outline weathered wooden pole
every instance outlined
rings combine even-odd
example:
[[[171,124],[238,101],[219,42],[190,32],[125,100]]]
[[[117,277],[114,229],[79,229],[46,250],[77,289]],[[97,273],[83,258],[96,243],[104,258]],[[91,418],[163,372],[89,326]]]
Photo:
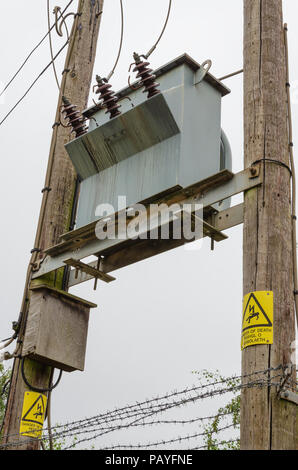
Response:
[[[69,230],[74,199],[76,176],[73,166],[63,146],[70,140],[70,129],[59,125],[61,115],[62,95],[66,97],[81,110],[87,106],[95,57],[103,4],[103,0],[79,0],[77,12],[74,16],[74,21],[69,41],[68,50],[61,82],[59,97],[50,150],[45,186],[43,190],[43,197],[34,248],[30,266],[28,271],[22,308],[22,316],[20,328],[18,353],[21,354],[21,346],[26,324],[26,316],[30,302],[30,293],[29,289],[31,268],[43,255],[43,250],[57,243],[61,234]],[[13,371],[3,431],[3,436],[2,444],[8,444],[7,449],[38,450],[40,443],[38,439],[27,438],[19,435],[22,407],[25,393],[28,388],[22,378],[19,357],[14,360]],[[26,376],[31,385],[40,389],[48,389],[51,378],[51,368],[32,360],[27,359],[25,365]],[[63,270],[57,277],[49,276],[41,281],[62,289]],[[26,444],[17,444],[21,440],[27,440]]]
[[[246,191],[244,202],[243,281],[243,295],[256,291],[272,291],[274,298],[273,344],[261,344],[246,347],[242,352],[242,375],[246,376],[262,370],[291,365],[292,350],[295,339],[295,323],[293,269],[292,228],[291,197],[291,171],[289,167],[289,147],[287,123],[287,107],[285,49],[282,8],[282,0],[244,0],[244,166],[249,167],[259,160],[264,179],[263,186]],[[297,405],[279,399],[277,387],[264,385],[262,387],[244,388],[241,395],[241,450],[256,450],[297,449]],[[261,378],[277,383],[281,377],[273,377],[282,374],[282,369],[265,374],[255,375],[243,379],[243,383]],[[294,370],[291,379],[296,379]]]

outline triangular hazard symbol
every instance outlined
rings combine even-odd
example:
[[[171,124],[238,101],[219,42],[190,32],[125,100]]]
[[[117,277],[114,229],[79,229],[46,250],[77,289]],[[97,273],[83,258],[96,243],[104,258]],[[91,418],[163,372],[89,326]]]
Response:
[[[242,328],[242,332],[251,328],[260,327],[273,327],[272,323],[270,319],[254,294],[255,293],[251,293],[248,299],[243,315]]]
[[[22,418],[22,421],[29,422],[30,422],[43,425],[44,420],[45,408],[44,398],[43,395],[39,395],[32,405],[30,407]]]

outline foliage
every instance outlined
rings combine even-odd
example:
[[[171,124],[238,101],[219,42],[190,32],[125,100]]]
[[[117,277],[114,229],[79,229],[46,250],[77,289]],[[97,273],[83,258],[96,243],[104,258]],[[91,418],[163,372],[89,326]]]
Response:
[[[8,383],[10,379],[11,375],[11,369],[5,370],[4,366],[0,363],[0,427],[2,427],[5,411],[6,403],[8,395],[9,388]]]
[[[11,369],[5,370],[4,366],[0,362],[0,429],[2,429],[2,425],[4,417],[6,404],[7,399],[9,390],[9,381],[11,377]],[[57,437],[53,439],[53,450],[62,450],[66,443],[66,439]],[[43,446],[45,450],[49,450],[50,447],[48,439],[43,441]],[[72,443],[74,445],[78,437],[74,437]],[[63,428],[60,429],[63,431]]]
[[[231,429],[239,431],[240,421],[240,395],[238,387],[240,384],[240,378],[230,378],[228,379],[224,377],[217,371],[215,373],[204,370],[200,372],[192,372],[198,374],[199,379],[203,379],[205,384],[211,384],[215,382],[223,382],[227,388],[231,389],[231,392],[234,396],[225,406],[221,407],[217,410],[216,417],[203,426],[206,434],[204,436],[204,444],[208,450],[240,450],[240,442],[239,438],[233,439],[232,441],[228,440],[222,440],[220,437],[220,429],[221,429],[230,424],[230,419],[227,424],[227,418],[232,418],[231,423]]]
[[[66,445],[66,437],[54,437],[52,440],[52,449],[53,451],[62,450]],[[44,450],[50,450],[50,442],[47,438],[47,440],[43,440],[43,446]],[[59,424],[57,424],[57,427],[59,427],[59,433],[67,432],[67,427],[61,427],[61,429]],[[79,439],[75,436],[74,435],[71,445],[75,447],[76,441]],[[54,431],[55,433],[55,428]]]

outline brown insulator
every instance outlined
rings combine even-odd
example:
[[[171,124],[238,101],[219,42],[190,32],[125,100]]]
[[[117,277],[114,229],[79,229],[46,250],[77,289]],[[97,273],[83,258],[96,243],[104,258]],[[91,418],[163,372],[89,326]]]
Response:
[[[96,78],[97,84],[97,88],[95,93],[100,95],[97,99],[102,100],[101,105],[102,107],[106,108],[106,114],[110,112],[110,119],[111,119],[121,114],[119,110],[120,106],[118,103],[119,98],[118,97],[111,88],[113,87],[105,80],[97,75]]]
[[[138,73],[136,77],[141,79],[139,83],[140,86],[144,86],[144,93],[148,92],[147,98],[150,98],[161,92],[157,88],[160,84],[155,82],[156,76],[152,73],[153,71],[152,69],[148,68],[149,62],[145,62],[141,60],[140,56],[136,53],[134,53],[135,67],[133,71]]]
[[[87,131],[87,127],[83,116],[77,108],[77,106],[70,103],[70,102],[64,95],[62,98],[63,103],[63,107],[62,111],[65,115],[65,119],[68,120],[69,125],[72,129],[76,136],[77,137],[84,135]]]

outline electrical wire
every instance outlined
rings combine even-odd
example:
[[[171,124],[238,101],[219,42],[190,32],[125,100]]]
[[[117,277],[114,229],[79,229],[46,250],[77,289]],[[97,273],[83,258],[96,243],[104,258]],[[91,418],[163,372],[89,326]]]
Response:
[[[245,70],[241,69],[237,71],[224,76],[218,79],[219,81],[223,81],[224,80],[240,74],[244,72],[243,71]]]
[[[293,140],[292,119],[291,102],[289,76],[289,63],[288,40],[287,33],[288,29],[287,24],[284,24],[285,55],[286,67],[286,79],[288,118],[288,129],[289,147],[290,163],[292,175],[292,239],[293,261],[293,268],[294,290],[294,297],[296,316],[297,326],[298,324],[298,290],[297,267],[297,245],[296,222],[297,218],[296,213],[296,179],[294,158],[293,151]]]
[[[68,35],[66,20],[68,17],[74,15],[75,17],[75,13],[72,12],[67,14],[64,18],[63,16],[63,12],[59,19],[58,16],[58,11],[60,11],[60,7],[55,7],[53,12],[55,15],[55,25],[56,33],[61,37],[63,36],[62,29],[63,24],[64,24]],[[58,22],[61,17],[62,15],[62,21],[61,22],[59,26],[58,27]]]
[[[106,80],[109,81],[112,76],[113,75],[118,64],[122,49],[123,42],[124,28],[124,19],[123,2],[124,1],[120,0],[121,18],[121,28],[120,41],[118,53],[115,63],[110,73],[107,75]]]
[[[59,92],[60,90],[60,86],[59,82],[55,65],[54,61],[53,48],[50,23],[50,0],[47,0],[47,14],[48,28],[48,32],[49,42],[50,52],[52,64],[54,75],[57,85]]]
[[[1,343],[0,344],[0,350],[2,350],[9,346],[16,338],[16,335],[13,335],[12,337]]]
[[[1,91],[0,96],[4,93],[15,79],[33,54],[48,36],[50,31],[55,27],[55,23],[54,23],[49,30],[38,43],[32,50],[15,73],[9,81],[5,86],[3,90]],[[59,20],[65,12],[73,2],[75,0],[70,0],[70,1],[60,15]]]
[[[20,322],[19,338],[23,338],[27,320],[29,296],[29,287],[32,276],[32,269],[36,261],[38,252],[34,251],[32,254],[27,270],[24,290],[23,294],[21,310],[19,324]],[[65,46],[69,43],[65,64],[67,70],[76,38],[78,20],[80,13],[80,2],[77,14],[74,21],[69,39],[60,51],[56,54],[56,58]],[[51,179],[54,155],[57,139],[57,126],[55,126],[53,130],[53,134],[51,142],[50,152],[46,174],[45,187],[49,187]],[[39,246],[41,237],[41,232],[44,220],[48,195],[48,191],[44,191],[43,195],[40,213],[35,240],[35,246]],[[13,365],[12,376],[13,378],[20,365],[20,361],[17,356],[21,347],[21,339],[19,339],[14,354],[16,358]],[[66,80],[66,74],[63,74],[61,85],[60,98],[60,103],[64,91]],[[58,105],[56,113],[56,122],[60,117],[60,106]],[[7,409],[8,400],[7,399],[6,408]],[[46,68],[47,68],[52,64],[50,63]],[[67,5],[69,6],[73,0]],[[10,393],[12,387],[10,387]]]
[[[51,403],[52,399],[53,381],[54,369],[53,367],[52,372],[50,377],[49,388],[47,403],[47,425],[49,440],[49,450],[53,450],[53,438],[52,434],[51,417]]]
[[[65,44],[61,47],[54,57],[41,72],[29,87],[23,95],[17,102],[4,117],[0,122],[0,127],[12,113],[23,100],[25,98],[36,83],[47,70],[60,54],[68,44],[69,43],[68,39]]]
[[[156,42],[155,43],[147,53],[144,56],[147,60],[149,57],[153,52],[156,48],[160,41],[166,29],[169,19],[171,11],[172,4],[172,0],[169,0],[169,5],[167,14],[165,22],[162,30]]]
[[[24,365],[25,361],[25,357],[23,357],[21,361],[21,371],[22,377],[24,382],[30,390],[40,393],[43,393],[52,392],[53,389],[57,387],[60,382],[62,375],[63,370],[60,370],[58,378],[55,384],[50,383],[50,386],[47,388],[39,388],[31,385],[27,379],[25,375]],[[52,378],[53,373],[53,369],[51,375]],[[49,381],[52,382],[52,380]]]

